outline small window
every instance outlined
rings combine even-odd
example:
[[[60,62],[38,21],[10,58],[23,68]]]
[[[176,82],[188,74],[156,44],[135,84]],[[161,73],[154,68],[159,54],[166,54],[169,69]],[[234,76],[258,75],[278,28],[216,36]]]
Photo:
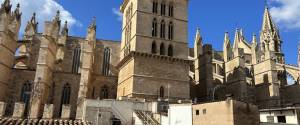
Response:
[[[160,55],[165,55],[165,47],[163,43],[161,43],[160,48]]]
[[[169,40],[173,40],[173,38],[174,34],[173,36],[174,31],[173,22],[170,22],[168,28],[168,38]]]
[[[156,18],[154,18],[152,24],[152,37],[156,37],[157,35],[157,22]]]
[[[164,20],[161,21],[160,34],[160,38],[165,38],[165,33],[166,25]]]
[[[157,13],[158,8],[158,4],[157,1],[154,1],[153,3],[153,7],[152,10],[153,8],[152,12],[154,13]]]
[[[156,54],[157,52],[156,42],[154,41],[153,40],[151,51],[152,54]]]
[[[173,55],[173,46],[171,45],[169,45],[168,50],[168,56],[172,57]]]
[[[174,8],[172,4],[170,4],[169,7],[169,16],[172,17],[173,17],[173,12],[174,14],[173,10],[174,12]]]
[[[160,98],[164,98],[164,87],[162,85],[160,88],[159,96]]]
[[[161,3],[161,15],[165,15],[166,4],[165,3]]]
[[[286,123],[286,117],[284,116],[277,116],[278,122],[279,123]]]
[[[100,95],[100,99],[108,99],[109,98],[109,94],[107,93],[109,93],[108,88],[105,84],[101,89]]]
[[[201,114],[199,112],[199,110],[196,110],[196,115],[197,115]]]

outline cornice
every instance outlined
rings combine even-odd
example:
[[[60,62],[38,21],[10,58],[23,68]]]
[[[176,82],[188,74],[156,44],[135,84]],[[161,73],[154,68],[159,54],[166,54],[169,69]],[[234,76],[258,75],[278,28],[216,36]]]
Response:
[[[122,59],[116,67],[118,69],[119,69],[131,59],[131,58],[136,57],[154,58],[155,59],[168,61],[173,62],[186,63],[190,65],[192,65],[193,61],[185,59],[176,58],[167,56],[152,54],[139,52],[133,51],[131,51],[127,56]]]

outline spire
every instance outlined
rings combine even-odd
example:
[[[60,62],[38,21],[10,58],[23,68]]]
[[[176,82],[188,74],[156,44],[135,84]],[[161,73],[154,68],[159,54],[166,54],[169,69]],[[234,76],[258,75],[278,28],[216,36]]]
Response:
[[[231,56],[231,51],[230,40],[228,32],[225,32],[224,42],[223,46],[223,50],[224,54],[223,53],[224,57],[224,61],[227,62]]]
[[[257,41],[256,34],[253,34],[252,39],[252,44],[257,45]]]
[[[16,19],[19,20],[21,19],[21,15],[22,15],[20,11],[20,4],[18,3],[14,12]]]
[[[235,37],[234,42],[233,49],[238,49],[238,45],[241,39],[240,32],[241,31],[237,28],[235,33]]]
[[[10,0],[5,0],[1,7],[1,9],[4,9],[6,13],[9,13],[11,10],[12,4],[11,6]]]
[[[60,22],[60,11],[58,10],[55,17],[54,16],[53,23],[55,21],[56,22]]]
[[[273,22],[270,12],[268,7],[266,5],[263,18],[262,32],[268,32],[268,31],[272,32],[277,31],[277,29],[274,23]]]
[[[203,54],[203,47],[202,49],[203,46],[201,33],[200,35],[200,29],[198,26],[196,33],[194,44],[194,55],[197,59],[198,56]]]
[[[36,13],[34,12],[32,17],[30,21],[30,23],[35,24],[37,24],[36,19]]]
[[[200,28],[198,27],[196,32],[195,41],[195,46],[199,44],[200,45],[202,45],[202,37],[200,33]]]
[[[225,32],[224,43],[224,47],[227,47],[229,45],[230,47],[230,42],[229,33],[227,32]]]
[[[88,28],[88,32],[86,38],[88,41],[95,41],[96,39],[96,19],[97,18],[93,17],[92,22]]]
[[[90,28],[96,30],[96,17],[93,17],[92,22],[89,27]]]
[[[65,23],[61,33],[63,35],[68,35],[68,24],[66,20]]]
[[[252,64],[256,64],[257,62],[257,43],[256,34],[253,34],[252,43],[251,50],[252,60]]]
[[[30,21],[29,20],[25,29],[25,34],[23,35],[28,35],[29,36],[33,35],[37,32],[37,28],[38,22],[36,20],[36,13],[33,13],[33,15]]]

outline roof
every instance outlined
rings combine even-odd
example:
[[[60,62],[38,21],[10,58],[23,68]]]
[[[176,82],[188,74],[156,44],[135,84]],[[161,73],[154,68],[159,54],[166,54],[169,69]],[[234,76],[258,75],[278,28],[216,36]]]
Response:
[[[0,118],[0,124],[3,125],[42,125],[60,125],[91,125],[91,122],[88,122],[80,120],[61,119],[28,119],[12,118]]]

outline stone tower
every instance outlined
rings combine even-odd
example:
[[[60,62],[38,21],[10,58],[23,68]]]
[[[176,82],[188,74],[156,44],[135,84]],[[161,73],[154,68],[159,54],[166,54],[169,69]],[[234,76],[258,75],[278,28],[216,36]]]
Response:
[[[117,97],[126,97],[152,99],[162,98],[187,99],[190,97],[189,90],[189,68],[188,53],[187,30],[188,16],[187,12],[188,8],[188,0],[156,0],[152,1],[146,0],[124,0],[121,9],[123,16],[122,38],[121,43],[120,62],[118,66],[119,70],[118,87]]]
[[[260,35],[260,46],[254,52],[254,47],[256,42],[253,42],[252,53],[252,57],[256,57],[256,60],[252,60],[253,64],[254,73],[253,71],[254,83],[258,86],[255,91],[259,92],[266,91],[262,94],[256,99],[264,101],[257,102],[261,105],[268,106],[280,105],[280,101],[278,101],[280,97],[280,86],[286,85],[286,75],[285,71],[278,71],[276,67],[277,64],[284,64],[285,60],[284,59],[284,55],[281,50],[281,46],[282,42],[280,38],[279,31],[273,21],[270,12],[267,6],[264,13],[262,27]]]
[[[11,74],[14,63],[15,58],[15,54],[17,46],[18,36],[21,23],[21,14],[19,10],[20,6],[18,4],[16,10],[14,11],[11,10],[12,5],[10,4],[10,0],[5,0],[0,9],[0,60],[0,91],[0,101],[7,101],[7,97],[8,97],[7,93],[8,87],[11,83],[10,82]]]
[[[284,60],[284,55],[281,50],[282,42],[280,38],[279,32],[276,26],[273,21],[270,13],[268,7],[266,7],[265,10],[264,14],[262,27],[260,36],[261,50],[263,53],[264,57],[263,61],[265,59],[272,58],[276,60],[276,62],[282,63],[286,62]]]

